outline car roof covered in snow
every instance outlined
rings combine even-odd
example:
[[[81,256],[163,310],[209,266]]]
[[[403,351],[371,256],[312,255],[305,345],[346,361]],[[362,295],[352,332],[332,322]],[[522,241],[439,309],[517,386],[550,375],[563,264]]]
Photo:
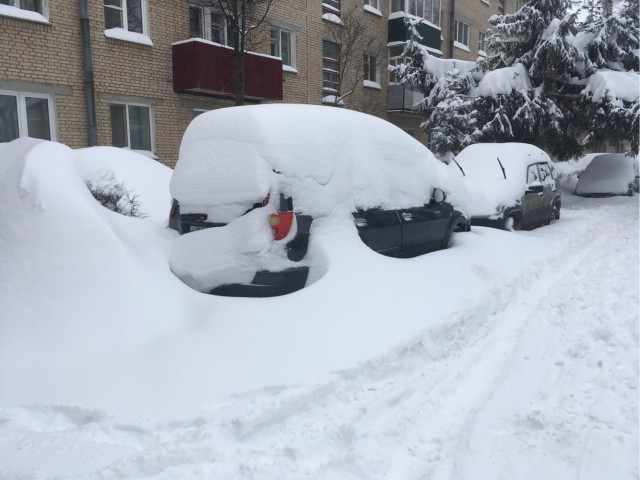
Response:
[[[228,222],[239,216],[270,193],[279,192],[294,197],[294,209],[316,216],[328,214],[337,208],[352,211],[357,208],[400,208],[428,203],[434,187],[440,187],[450,194],[454,189],[450,174],[425,146],[397,127],[377,117],[340,108],[321,106],[273,104],[225,108],[208,112],[195,118],[184,133],[180,154],[170,185],[172,195],[179,200],[184,211],[207,211],[210,220]]]
[[[617,194],[627,194],[629,188],[629,184],[633,182],[638,172],[638,161],[637,157],[629,157],[622,153],[607,153],[595,156],[579,177],[576,187],[575,192],[580,195]]]
[[[549,156],[541,149],[531,144],[511,142],[513,143],[482,143],[470,145],[464,149],[456,156],[456,160],[464,171],[465,175],[462,179],[469,192],[472,215],[490,215],[496,213],[497,206],[512,206],[521,198],[526,188],[526,173],[528,165],[539,162],[551,162]],[[453,170],[457,170],[459,176],[463,176],[457,165],[453,162],[448,166]],[[503,174],[501,163],[505,170],[506,180]]]

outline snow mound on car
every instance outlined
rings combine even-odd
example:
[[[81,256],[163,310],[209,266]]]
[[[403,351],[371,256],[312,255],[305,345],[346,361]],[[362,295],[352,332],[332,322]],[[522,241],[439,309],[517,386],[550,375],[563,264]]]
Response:
[[[579,195],[626,195],[629,191],[629,187],[636,177],[638,160],[621,153],[612,153],[608,154],[597,155],[593,159],[580,175],[576,186],[575,193]]]
[[[465,173],[464,177],[457,165],[453,162],[448,166],[452,171],[456,171],[461,178],[474,202],[470,204],[470,212],[472,216],[491,215],[497,213],[497,207],[513,205],[521,198],[526,188],[526,172],[528,164],[544,161],[550,162],[549,156],[541,149],[533,145],[521,143],[489,143],[470,145],[461,151],[456,158]],[[505,168],[506,180],[502,170],[500,164]]]
[[[357,112],[325,106],[293,105],[258,105],[220,109],[197,116],[185,132],[178,161],[170,184],[171,194],[180,201],[182,212],[207,212],[210,221],[227,223],[241,215],[271,192],[278,191],[294,197],[294,210],[319,217],[338,211],[348,214],[358,208],[401,208],[428,203],[434,187],[439,187],[450,193],[457,190],[445,169],[440,168],[438,161],[426,147],[400,129],[379,118]]]

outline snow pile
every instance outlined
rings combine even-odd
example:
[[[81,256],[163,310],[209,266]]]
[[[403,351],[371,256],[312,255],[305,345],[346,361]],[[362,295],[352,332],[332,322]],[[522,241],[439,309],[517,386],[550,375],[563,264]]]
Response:
[[[166,225],[171,204],[171,199],[167,186],[173,171],[168,167],[143,155],[128,150],[111,147],[93,147],[75,150],[77,160],[81,174],[86,183],[99,187],[108,187],[122,185],[125,190],[129,190],[141,204],[142,214],[161,225]],[[149,177],[157,180],[154,182],[148,182]],[[128,182],[136,187],[129,186]]]
[[[612,154],[603,154],[595,156],[585,169],[580,175],[576,186],[575,193],[579,195],[627,195],[632,184],[638,175],[638,159],[621,154],[610,153]]]
[[[619,101],[636,102],[640,96],[640,75],[635,72],[599,71],[589,77],[586,88],[581,93],[586,96],[591,98],[593,102],[600,102],[605,99],[610,102],[618,101],[621,107],[623,104]]]
[[[519,203],[526,189],[527,167],[532,163],[542,161],[551,162],[548,155],[540,149],[532,145],[519,143],[506,143],[502,144],[475,144],[467,147],[459,153],[456,159],[464,171],[464,176],[454,161],[449,166],[450,170],[458,172],[469,192],[469,196],[472,201],[470,208],[472,216],[484,216],[498,214],[501,207],[508,207]],[[503,174],[500,163],[504,167],[506,178]]]
[[[464,199],[456,197],[457,187],[429,150],[402,130],[379,118],[348,110],[308,105],[259,105],[215,110],[196,117],[185,132],[178,161],[170,186],[172,195],[180,201],[182,213],[207,213],[209,221],[226,223],[238,217],[267,196],[282,193],[293,198],[294,210],[317,218],[329,215],[348,217],[354,210],[378,207],[386,209],[419,206],[429,202],[434,188],[438,187],[450,194],[452,202],[464,205]]]
[[[176,236],[148,219],[127,218],[102,208],[87,191],[75,151],[54,143],[22,139],[0,146],[0,357],[0,478],[241,479],[373,479],[530,478],[534,468],[540,478],[637,479],[638,467],[638,272],[638,252],[638,202],[632,198],[590,199],[575,197],[575,208],[563,208],[563,220],[535,231],[512,233],[480,227],[454,237],[453,248],[410,259],[393,259],[373,253],[337,218],[319,224],[314,236],[324,249],[327,272],[321,280],[291,296],[263,299],[224,298],[200,294],[178,281],[168,268],[169,249]],[[160,189],[166,177],[157,171],[135,177]],[[117,177],[138,192],[146,188],[128,177]]]
[[[476,95],[483,96],[507,95],[513,91],[525,91],[531,88],[531,84],[527,70],[521,63],[517,63],[515,66],[498,69],[486,73],[474,91]]]

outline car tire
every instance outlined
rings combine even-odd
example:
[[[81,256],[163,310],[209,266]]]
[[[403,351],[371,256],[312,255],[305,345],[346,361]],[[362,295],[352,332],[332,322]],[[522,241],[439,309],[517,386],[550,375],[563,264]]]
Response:
[[[558,203],[554,203],[552,210],[553,214],[553,218],[556,220],[559,220],[560,218],[560,210],[561,208],[559,204]]]
[[[504,229],[510,231],[519,231],[521,228],[521,216],[516,214],[510,214],[505,220]]]

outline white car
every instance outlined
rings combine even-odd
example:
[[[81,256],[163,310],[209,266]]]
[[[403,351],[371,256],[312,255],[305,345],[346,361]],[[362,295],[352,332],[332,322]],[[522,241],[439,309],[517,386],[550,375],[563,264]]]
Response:
[[[521,143],[482,143],[468,146],[459,153],[449,167],[461,177],[469,193],[472,225],[487,226],[511,230],[530,229],[548,224],[560,218],[561,198],[552,163],[548,155],[541,149],[533,145]]]
[[[171,270],[186,283],[197,290],[221,295],[268,296],[288,293],[304,287],[314,260],[309,253],[309,245],[317,224],[331,222],[338,228],[347,227],[374,251],[390,256],[410,257],[447,247],[453,231],[469,230],[469,221],[464,212],[461,188],[444,164],[438,161],[426,147],[400,129],[379,118],[340,108],[321,106],[275,104],[225,108],[205,113],[195,118],[185,133],[170,186],[174,202],[169,225],[183,235],[176,240],[171,257]]]
[[[601,196],[624,195],[633,196],[634,192],[638,193],[639,187],[639,174],[638,159],[635,157],[629,157],[622,153],[608,153],[595,156],[580,175],[575,190],[575,194],[582,196]]]

